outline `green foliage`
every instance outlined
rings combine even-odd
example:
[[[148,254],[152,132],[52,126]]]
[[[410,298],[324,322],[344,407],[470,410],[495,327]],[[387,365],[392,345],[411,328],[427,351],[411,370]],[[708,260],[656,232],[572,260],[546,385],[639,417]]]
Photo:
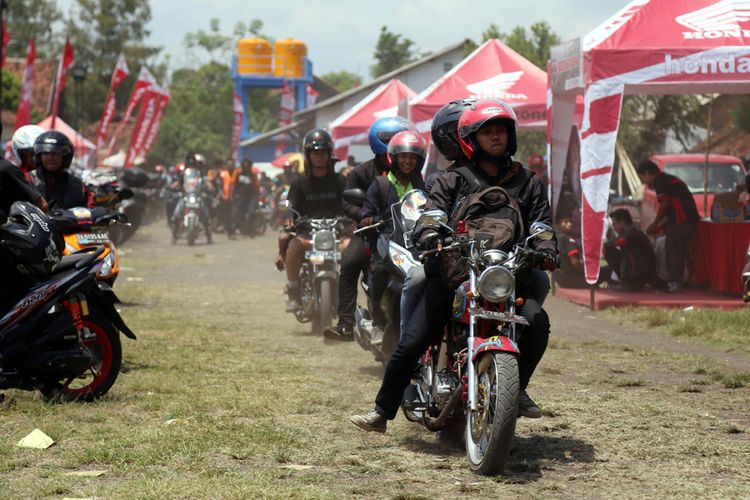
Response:
[[[194,33],[187,33],[184,37],[183,43],[186,48],[191,60],[196,61],[201,59],[196,53],[196,49],[200,49],[208,55],[208,61],[203,61],[203,63],[225,61],[229,59],[233,46],[233,37],[221,33],[219,18],[213,18],[209,20],[209,31],[199,30]]]
[[[546,70],[546,64],[549,59],[551,47],[561,42],[561,38],[552,29],[547,21],[540,21],[531,25],[528,31],[522,26],[517,26],[509,33],[503,33],[498,25],[493,23],[483,32],[482,42],[492,39],[498,39],[540,68]],[[464,49],[466,56],[479,46],[475,43],[469,40]]]
[[[21,90],[21,83],[18,77],[14,74],[2,68],[2,99],[0,102],[0,107],[3,109],[16,111]]]
[[[88,65],[89,73],[83,84],[82,93],[84,97],[80,105],[80,118],[83,123],[91,123],[99,120],[109,87],[114,66],[120,53],[124,52],[129,66],[130,75],[117,91],[123,106],[136,80],[140,67],[146,63],[159,81],[163,80],[166,70],[166,64],[158,64],[155,58],[162,48],[146,46],[145,41],[151,32],[146,27],[151,19],[151,8],[148,0],[76,0],[77,5],[67,23],[78,64],[84,63]],[[74,85],[67,85],[65,93],[72,102]]]
[[[668,131],[672,131],[679,142],[687,149],[687,141],[691,138],[693,127],[701,125],[705,125],[707,117],[702,110],[698,96],[690,95],[650,95],[646,96],[628,96],[624,97],[618,140],[625,148],[632,160],[636,163],[648,158],[650,154],[662,152],[663,147]]]
[[[11,38],[7,48],[8,56],[13,57],[25,57],[30,37],[35,36],[37,54],[41,58],[48,57],[55,52],[59,44],[51,27],[62,17],[55,0],[13,0],[8,3],[6,14],[7,28]]]
[[[416,56],[413,48],[414,42],[407,38],[401,37],[403,35],[392,33],[384,25],[381,29],[380,35],[376,45],[374,56],[376,62],[371,68],[371,74],[375,78],[392,71],[410,62],[414,61]]]
[[[331,72],[324,74],[321,78],[335,87],[340,92],[344,92],[352,88],[360,86],[362,82],[362,78],[357,74],[344,70],[336,72]]]
[[[232,118],[232,96],[234,86],[228,65],[211,62],[196,70],[186,68],[175,70],[170,87],[171,100],[164,113],[158,139],[150,156],[153,162],[170,164],[184,157],[189,150],[203,153],[211,164],[215,159],[224,159],[231,155]]]
[[[750,96],[744,95],[739,97],[735,108],[730,111],[734,125],[738,128],[745,131],[750,132]]]
[[[265,39],[272,43],[274,42],[274,38],[262,32],[264,24],[262,20],[256,18],[251,20],[248,24],[240,21],[235,24],[233,32],[237,39],[247,36],[253,36]]]

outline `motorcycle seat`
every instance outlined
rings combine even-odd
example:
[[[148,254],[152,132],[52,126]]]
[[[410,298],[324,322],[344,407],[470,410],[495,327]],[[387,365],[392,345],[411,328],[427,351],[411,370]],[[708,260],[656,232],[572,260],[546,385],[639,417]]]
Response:
[[[55,267],[52,272],[53,275],[63,273],[75,269],[81,269],[95,260],[104,251],[104,247],[97,246],[95,247],[87,247],[77,252],[64,256]]]

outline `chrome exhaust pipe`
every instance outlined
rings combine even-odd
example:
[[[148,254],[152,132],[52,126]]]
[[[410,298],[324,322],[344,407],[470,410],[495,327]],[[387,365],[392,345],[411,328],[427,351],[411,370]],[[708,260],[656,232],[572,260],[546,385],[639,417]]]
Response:
[[[423,420],[423,425],[429,430],[434,432],[439,431],[445,428],[448,420],[452,414],[462,397],[464,385],[463,382],[457,386],[450,398],[441,412],[438,417],[434,418],[425,416]]]

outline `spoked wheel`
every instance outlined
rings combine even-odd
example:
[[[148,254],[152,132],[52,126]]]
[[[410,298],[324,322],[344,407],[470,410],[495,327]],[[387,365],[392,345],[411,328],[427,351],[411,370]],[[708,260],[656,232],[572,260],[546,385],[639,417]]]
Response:
[[[479,474],[488,475],[499,473],[505,469],[514,434],[518,411],[519,385],[518,362],[514,354],[494,351],[483,355],[477,364],[475,375],[476,379],[477,407],[475,411],[468,410],[466,425],[466,447],[471,469]]]
[[[90,368],[78,377],[68,379],[42,389],[45,400],[91,402],[106,394],[116,381],[121,367],[122,353],[119,332],[107,319],[95,312],[84,318],[83,324],[84,332],[84,345],[91,355],[92,359]]]

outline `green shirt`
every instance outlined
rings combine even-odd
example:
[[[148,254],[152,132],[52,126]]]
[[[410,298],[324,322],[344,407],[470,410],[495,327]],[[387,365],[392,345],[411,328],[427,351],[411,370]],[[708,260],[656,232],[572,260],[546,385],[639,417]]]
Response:
[[[393,173],[392,171],[389,171],[387,175],[389,182],[393,185],[397,192],[398,199],[401,200],[406,193],[413,189],[411,181],[410,181],[405,185],[400,182]]]

